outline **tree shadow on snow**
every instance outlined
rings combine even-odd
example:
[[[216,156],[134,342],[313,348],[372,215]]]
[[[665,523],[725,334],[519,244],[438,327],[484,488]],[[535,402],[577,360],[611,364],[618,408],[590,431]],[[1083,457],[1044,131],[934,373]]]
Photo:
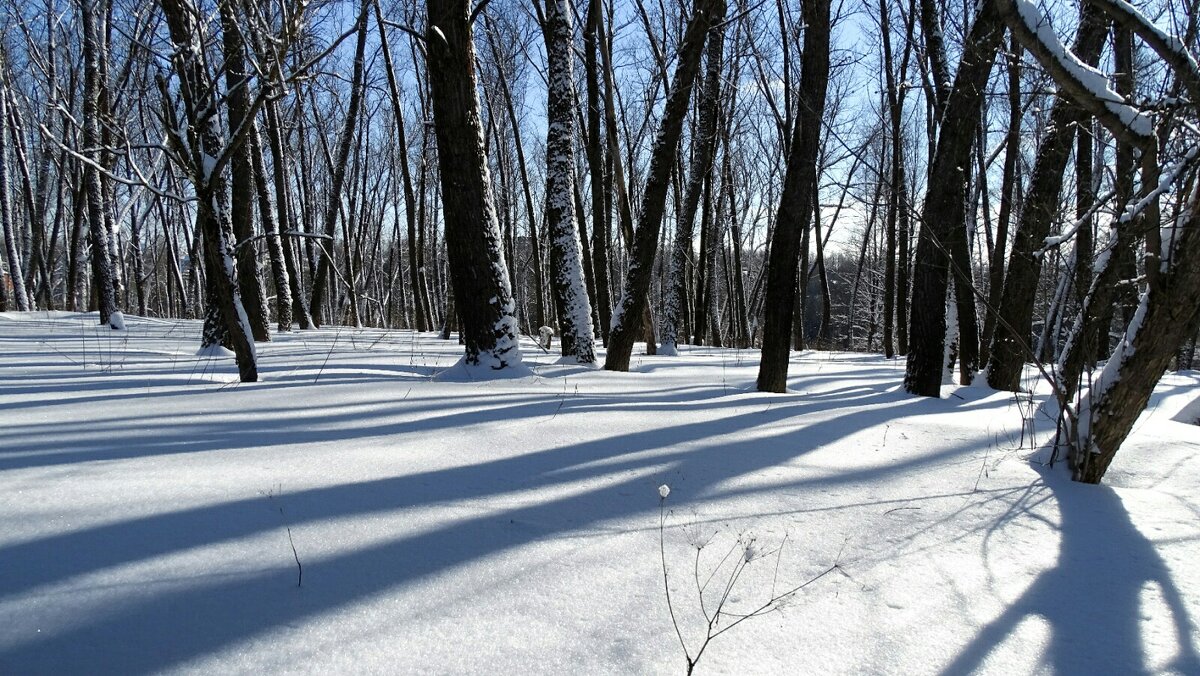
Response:
[[[1197,626],[1189,615],[1182,594],[1155,545],[1137,529],[1117,492],[1106,486],[1092,486],[1073,482],[1060,470],[1038,466],[1049,495],[1042,491],[1041,498],[1054,498],[1061,518],[1056,527],[1061,542],[1056,566],[1041,573],[1014,602],[1006,604],[1000,616],[988,623],[941,673],[948,675],[972,673],[983,669],[991,652],[1017,631],[1019,625],[1029,617],[1041,617],[1051,631],[1041,665],[1059,674],[1145,674],[1160,670],[1184,674],[1200,674],[1200,657],[1197,652]],[[1177,654],[1169,664],[1154,666],[1146,664],[1140,621],[1152,619],[1161,620],[1164,614],[1174,629]],[[1149,607],[1157,590],[1161,601]]]
[[[702,421],[610,435],[597,439],[461,466],[286,493],[286,522],[303,550],[306,523],[553,488],[552,498],[508,508],[504,502],[483,514],[305,563],[303,588],[296,589],[293,562],[281,556],[278,567],[133,590],[78,617],[60,630],[37,632],[35,626],[9,627],[10,647],[0,653],[0,672],[118,671],[131,674],[158,671],[297,624],[380,594],[395,594],[423,579],[484,558],[503,564],[495,555],[536,541],[573,534],[631,516],[651,522],[658,504],[652,486],[669,479],[681,495],[701,501],[726,489],[727,481],[790,461],[852,433],[899,417],[944,413],[960,405],[1007,405],[1003,400],[959,402],[915,399],[882,384],[879,388],[856,387],[817,399],[794,395],[716,398],[692,403],[715,413]],[[282,530],[280,515],[262,496],[131,519],[0,548],[0,605],[85,575],[178,552]],[[380,428],[365,425],[360,410],[335,415],[313,432],[274,428],[264,435],[273,444],[328,438],[345,442],[353,437],[436,431],[463,423],[462,416],[453,412]],[[879,466],[849,470],[821,482],[864,483],[935,466],[964,451],[964,447],[949,447]],[[471,424],[506,421],[528,425],[564,399],[539,397],[470,413]],[[640,401],[619,395],[591,403],[642,410],[653,396]],[[210,438],[193,443],[194,448],[218,451],[230,439]],[[832,415],[812,423],[780,424],[817,411]],[[769,438],[745,433],[748,428],[777,424]],[[578,416],[588,408],[583,406],[551,415]],[[176,431],[180,444],[197,430]],[[690,388],[673,396],[696,396]]]

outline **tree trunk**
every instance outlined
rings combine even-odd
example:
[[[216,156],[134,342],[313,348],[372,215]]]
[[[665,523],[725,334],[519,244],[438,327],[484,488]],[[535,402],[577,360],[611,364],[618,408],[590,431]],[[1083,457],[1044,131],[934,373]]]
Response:
[[[943,114],[936,152],[932,161],[914,266],[908,355],[904,388],[914,395],[940,397],[945,350],[946,322],[946,300],[949,281],[949,258],[954,236],[964,234],[965,171],[980,122],[984,91],[1003,32],[1003,27],[993,0],[985,0],[966,40],[963,57]],[[963,283],[969,283],[970,279],[956,276]]]
[[[293,306],[292,283],[287,256],[272,206],[265,170],[259,131],[256,122],[249,133],[247,141],[252,161],[252,172],[262,226],[265,235],[276,295],[276,309],[279,331],[290,332],[293,319]]]
[[[694,142],[696,146],[683,204],[679,211],[669,277],[669,285],[662,332],[660,353],[670,355],[676,354],[681,317],[680,312],[687,300],[687,267],[692,258],[693,223],[704,183],[711,177],[718,137],[717,129],[724,39],[724,23],[713,29],[706,47],[706,72],[698,103],[699,119]],[[696,333],[701,334],[700,324],[697,320]]]
[[[757,380],[757,390],[769,392],[786,392],[799,242],[803,230],[812,219],[817,181],[817,161],[830,67],[830,0],[804,0],[802,10],[806,28],[802,58],[798,117],[794,125],[785,178],[768,260],[762,354]]]
[[[548,66],[546,169],[546,227],[550,242],[552,285],[558,312],[560,343],[563,356],[573,356],[579,364],[595,363],[591,306],[584,281],[583,256],[575,208],[574,112],[572,90],[573,81],[572,24],[573,10],[568,0],[547,0],[546,5],[544,31]]]
[[[366,20],[370,0],[362,0],[356,24],[357,37],[351,82],[351,88],[344,125],[341,132],[328,195],[322,230],[324,237],[322,248],[324,253],[320,256],[313,282],[311,306],[314,323],[321,325],[322,309],[330,269],[334,262],[334,240],[341,204],[346,172],[353,143],[365,86],[364,67],[366,39]]]
[[[1017,184],[1017,166],[1021,151],[1021,135],[1020,46],[1016,39],[1011,38],[1008,56],[1008,94],[1009,114],[1004,165],[1003,165],[995,236],[989,264],[988,300],[981,342],[981,360],[985,362],[990,359],[992,341],[997,320],[997,313],[1002,301],[1005,272],[1005,257]]]
[[[1067,98],[1059,98],[1054,105],[1047,128],[1034,165],[1032,178],[1024,202],[1005,276],[988,368],[988,384],[993,388],[1015,392],[1019,389],[1021,372],[1026,360],[1034,357],[1030,345],[1033,310],[1042,261],[1040,250],[1059,211],[1063,177],[1075,138],[1075,128],[1081,117],[1080,110]],[[1073,51],[1085,62],[1093,66],[1097,65],[1107,31],[1107,24],[1101,12],[1092,5],[1085,4],[1081,11],[1080,26]]]
[[[418,331],[427,331],[432,328],[429,319],[427,305],[427,295],[419,292],[423,284],[423,279],[420,269],[417,229],[417,214],[418,204],[415,196],[409,162],[404,114],[386,29],[378,0],[374,0],[375,13],[380,39],[380,50],[383,56],[391,104],[397,127],[397,138],[400,145],[398,153],[405,204],[405,217],[408,249],[409,271],[409,279],[412,289],[415,326]]]
[[[607,345],[612,312],[609,278],[609,244],[608,227],[611,192],[605,179],[604,155],[601,144],[600,118],[601,110],[599,87],[599,71],[596,51],[602,8],[601,0],[589,0],[584,36],[584,44],[587,109],[587,136],[586,145],[591,187],[592,239],[593,271],[596,289],[596,303],[600,326],[600,334]]]
[[[1200,266],[1194,264],[1200,254],[1200,202],[1194,187],[1190,207],[1169,232],[1175,241],[1158,284],[1149,285],[1141,296],[1136,312],[1117,348],[1087,396],[1079,417],[1078,438],[1071,455],[1071,462],[1076,480],[1088,483],[1099,483],[1140,414],[1144,411],[1153,390],[1177,349],[1189,338],[1200,294]]]
[[[476,88],[475,53],[469,20],[470,4],[467,0],[428,0],[428,26],[426,34],[427,62],[443,198],[445,238],[456,305],[462,321],[461,333],[465,344],[465,362],[501,369],[518,365],[521,359],[516,318],[490,186]]]
[[[16,238],[10,199],[10,190],[8,170],[8,147],[5,121],[8,117],[7,100],[7,86],[0,86],[0,229],[5,242],[5,255],[16,308],[20,311],[27,311],[31,309]],[[6,70],[2,51],[0,51],[0,72]],[[0,278],[0,284],[5,283]]]
[[[90,162],[86,163],[83,168],[89,230],[91,242],[93,281],[96,291],[100,322],[118,328],[110,321],[117,310],[112,265],[108,246],[109,233],[105,226],[104,213],[104,193],[100,175],[95,165],[99,163],[100,129],[100,84],[98,80],[98,27],[96,23],[99,10],[99,0],[81,0],[82,47],[84,64],[83,121],[82,146]]]
[[[614,315],[605,369],[616,371],[627,371],[634,341],[639,328],[639,317],[644,317],[648,308],[648,296],[671,170],[678,148],[683,122],[700,62],[706,35],[714,24],[724,18],[725,0],[698,0],[680,46],[674,81],[671,86],[652,153],[649,173],[644,190],[641,215],[635,237],[621,301]]]
[[[298,265],[300,255],[304,248],[295,236],[299,229],[292,216],[286,152],[284,148],[283,135],[277,107],[273,101],[269,101],[264,105],[268,137],[273,158],[273,185],[276,207],[279,218],[279,226],[282,236],[281,243],[292,299],[292,313],[300,329],[307,330],[315,328],[303,288],[301,278],[302,266]]]
[[[209,308],[217,313],[235,356],[241,382],[255,382],[258,377],[255,351],[249,321],[241,300],[231,224],[229,218],[223,167],[212,159],[224,156],[228,150],[220,133],[216,116],[211,114],[216,105],[216,92],[201,51],[202,29],[195,19],[201,15],[195,6],[183,3],[187,0],[160,0],[175,50],[171,61],[179,81],[186,119],[182,124],[172,123],[169,128],[176,130],[171,137],[176,157],[185,167],[191,176],[197,201],[197,228],[201,237],[208,271]],[[160,91],[165,101],[169,99],[166,84],[160,80]],[[173,116],[173,111],[168,107],[164,115]]]

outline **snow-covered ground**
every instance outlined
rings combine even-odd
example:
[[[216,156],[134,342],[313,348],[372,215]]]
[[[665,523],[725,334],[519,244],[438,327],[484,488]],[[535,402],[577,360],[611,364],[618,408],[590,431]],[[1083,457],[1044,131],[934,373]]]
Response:
[[[231,357],[196,356],[200,324],[127,317],[124,333],[96,327],[94,314],[0,314],[0,673],[683,673],[686,666],[664,594],[663,557],[680,632],[694,656],[736,561],[752,559],[727,595],[726,613],[748,613],[776,594],[836,567],[770,612],[742,623],[708,644],[696,673],[863,674],[1200,673],[1200,434],[1197,375],[1168,375],[1102,487],[1082,486],[1030,459],[1054,423],[1043,413],[1032,416],[1037,439],[1021,438],[1026,403],[983,387],[949,388],[942,401],[910,397],[901,392],[902,361],[844,353],[796,353],[786,396],[754,392],[757,352],[685,347],[680,358],[634,356],[633,373],[617,374],[565,365],[525,342],[531,377],[481,381],[454,367],[460,346],[414,332],[336,329],[281,335],[259,348],[262,383],[239,385]],[[697,581],[708,584],[703,610],[696,596]],[[667,509],[660,551],[660,503]]]

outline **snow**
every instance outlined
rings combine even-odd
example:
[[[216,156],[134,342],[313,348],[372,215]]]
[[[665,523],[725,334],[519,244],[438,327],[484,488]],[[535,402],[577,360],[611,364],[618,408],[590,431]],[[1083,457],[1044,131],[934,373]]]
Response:
[[[1012,0],[1020,19],[1033,34],[1057,64],[1120,120],[1121,124],[1140,137],[1150,137],[1153,132],[1153,126],[1150,117],[1133,107],[1119,94],[1110,87],[1108,77],[1102,72],[1078,59],[1070,50],[1066,48],[1041,10],[1030,0]]]
[[[1200,609],[1200,427],[1195,426],[1200,374],[1168,374],[1101,487],[1071,483],[1064,469],[1039,466],[1034,444],[1021,438],[1022,412],[1011,394],[951,385],[940,401],[902,393],[903,361],[850,353],[794,352],[787,394],[756,393],[757,352],[681,346],[679,358],[635,357],[628,374],[556,363],[556,356],[527,349],[523,377],[458,377],[461,346],[428,333],[331,328],[278,335],[258,351],[262,383],[239,383],[232,358],[195,356],[201,323],[127,317],[124,333],[97,325],[96,314],[0,313],[0,673],[566,673],[683,673],[684,661],[664,595],[663,561],[680,633],[693,653],[705,633],[694,579],[711,575],[709,610],[735,560],[745,565],[725,608],[743,612],[838,565],[771,612],[744,622],[708,645],[696,673],[862,674],[1200,673],[1197,638]],[[1051,409],[1033,423],[1040,441],[1052,434]]]

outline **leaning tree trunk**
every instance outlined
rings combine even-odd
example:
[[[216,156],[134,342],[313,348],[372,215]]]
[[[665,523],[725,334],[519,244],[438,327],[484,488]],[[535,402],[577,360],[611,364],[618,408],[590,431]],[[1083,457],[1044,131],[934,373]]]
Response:
[[[468,0],[429,0],[427,7],[427,63],[443,199],[445,238],[456,308],[461,320],[461,333],[465,346],[465,362],[500,369],[516,366],[521,362],[515,307],[503,255],[503,244],[491,194],[476,85],[475,53],[469,16],[471,7]]]
[[[573,108],[572,10],[569,0],[549,0],[546,4],[544,34],[546,44],[548,72],[546,162],[546,227],[550,242],[552,286],[557,308],[561,348],[564,356],[574,356],[579,364],[593,364],[595,360],[591,305],[584,282],[583,256],[574,198],[575,161],[573,143],[575,114]]]
[[[1128,200],[1129,206],[1116,221],[1116,252],[1110,252],[1096,263],[1095,276],[1084,302],[1075,328],[1063,349],[1060,360],[1059,395],[1062,401],[1072,398],[1091,349],[1108,325],[1120,267],[1117,261],[1122,247],[1127,247],[1133,235],[1130,221],[1139,220],[1142,227],[1157,229],[1157,196],[1153,194],[1159,184],[1156,139],[1145,113],[1127,103],[1125,97],[1112,91],[1096,92],[1066,49],[1046,37],[1040,27],[1044,20],[1027,0],[993,0],[999,4],[1006,22],[1013,34],[1053,77],[1062,95],[1067,96],[1108,129],[1121,145],[1142,148],[1142,190],[1147,193],[1141,200]],[[1194,99],[1200,97],[1200,79],[1194,75],[1194,61],[1176,45],[1165,41],[1160,31],[1143,23],[1122,6],[1115,6],[1107,0],[1088,0],[1102,6],[1107,16],[1140,35],[1183,79]],[[1132,168],[1124,178],[1117,172],[1119,181],[1132,183]],[[1146,216],[1154,216],[1155,222],[1146,225]],[[1156,252],[1147,262],[1158,260]]]
[[[693,15],[689,22],[679,49],[675,78],[670,89],[652,154],[649,173],[643,193],[642,210],[634,240],[621,301],[614,313],[605,369],[616,371],[627,371],[636,335],[643,327],[642,322],[648,307],[648,296],[670,178],[692,89],[699,67],[706,35],[714,24],[725,16],[725,0],[697,0]]]
[[[802,231],[812,219],[817,180],[817,157],[830,68],[830,0],[804,0],[803,11],[806,29],[803,51],[798,115],[794,126],[784,182],[768,260],[762,353],[757,380],[757,390],[767,392],[786,392],[797,269],[797,254]]]
[[[967,38],[963,56],[945,107],[936,149],[931,168],[914,265],[908,355],[904,385],[908,392],[923,396],[939,397],[945,356],[946,319],[946,301],[949,284],[949,256],[954,237],[964,229],[964,194],[965,172],[981,118],[984,92],[1004,30],[993,0],[985,0]],[[956,276],[960,283],[970,283],[964,276]]]
[[[310,306],[314,322],[319,326],[322,318],[322,310],[329,272],[334,263],[334,239],[341,205],[343,188],[361,106],[365,86],[364,71],[366,36],[366,20],[369,7],[368,0],[362,0],[356,25],[357,39],[350,86],[351,90],[344,124],[339,140],[324,217],[322,232],[324,239],[322,245],[323,253],[319,258],[313,284]],[[352,285],[354,280],[348,280]]]
[[[1064,174],[1076,135],[1075,129],[1083,117],[1078,107],[1067,98],[1059,98],[1054,105],[1042,144],[1039,148],[1007,267],[990,354],[987,381],[992,388],[1016,392],[1019,388],[1021,373],[1026,359],[1033,356],[1029,345],[1036,292],[1043,258],[1040,249],[1060,208],[1060,197]],[[1074,51],[1083,61],[1092,66],[1097,65],[1107,32],[1107,23],[1094,5],[1084,4],[1082,11]]]
[[[679,213],[668,281],[669,285],[659,354],[676,355],[681,318],[679,314],[687,301],[687,273],[693,250],[693,223],[704,183],[711,176],[718,136],[718,112],[724,40],[723,24],[713,30],[706,49],[706,73],[698,104],[699,110],[699,121],[696,133],[696,151],[691,168],[683,205]],[[698,325],[696,333],[703,333]]]
[[[1099,483],[1140,414],[1144,411],[1153,390],[1180,345],[1189,338],[1200,294],[1200,266],[1194,263],[1200,256],[1200,193],[1193,192],[1190,206],[1169,233],[1175,240],[1172,254],[1165,263],[1156,283],[1148,286],[1122,339],[1084,401],[1084,408],[1080,411],[1078,437],[1070,456],[1075,480],[1088,483]]]

